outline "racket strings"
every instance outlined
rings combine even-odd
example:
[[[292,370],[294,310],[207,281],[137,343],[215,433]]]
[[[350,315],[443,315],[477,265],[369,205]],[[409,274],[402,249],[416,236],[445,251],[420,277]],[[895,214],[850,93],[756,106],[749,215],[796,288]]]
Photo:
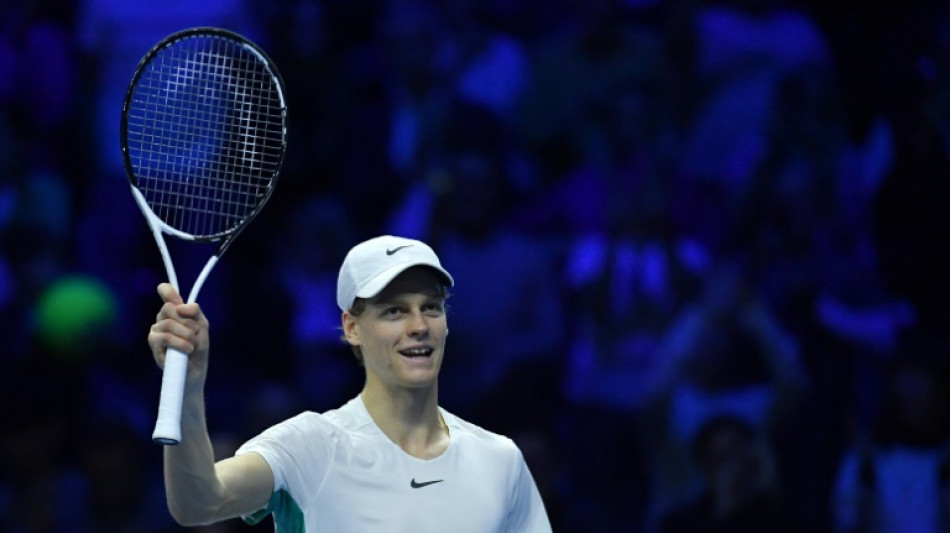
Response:
[[[159,51],[143,71],[134,87],[127,112],[127,141],[130,163],[137,178],[137,185],[151,208],[166,224],[197,237],[220,236],[233,231],[254,213],[267,198],[282,161],[284,141],[284,108],[278,80],[263,59],[244,45],[221,36],[213,35],[185,38]]]

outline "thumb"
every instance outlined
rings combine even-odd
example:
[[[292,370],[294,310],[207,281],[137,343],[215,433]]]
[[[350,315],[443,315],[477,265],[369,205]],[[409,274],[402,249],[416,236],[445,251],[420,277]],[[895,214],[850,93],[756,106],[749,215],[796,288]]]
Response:
[[[175,288],[169,283],[165,282],[158,285],[157,292],[165,303],[178,304],[185,303]]]

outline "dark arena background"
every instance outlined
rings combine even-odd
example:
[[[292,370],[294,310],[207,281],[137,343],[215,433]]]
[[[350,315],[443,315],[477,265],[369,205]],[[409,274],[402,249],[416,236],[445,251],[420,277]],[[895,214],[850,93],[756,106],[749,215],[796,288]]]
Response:
[[[358,393],[363,373],[340,338],[334,291],[337,270],[348,248],[383,232],[423,239],[434,247],[458,283],[448,304],[451,331],[440,386],[442,407],[514,439],[524,452],[557,532],[800,531],[950,531],[947,379],[950,211],[950,15],[946,2],[627,1],[224,0],[44,0],[3,3],[0,13],[0,386],[4,422],[0,431],[0,532],[179,532],[165,507],[160,447],[150,441],[161,377],[145,339],[161,303],[154,289],[165,277],[160,257],[129,191],[119,151],[119,119],[124,93],[138,60],[165,35],[190,26],[219,26],[244,34],[266,49],[286,79],[290,120],[289,155],[272,201],[223,258],[198,298],[211,322],[212,352],[207,396],[209,427],[221,458],[272,423],[303,410],[333,409]],[[190,286],[209,252],[172,246],[182,285]],[[237,519],[198,531],[244,531],[252,528]]]

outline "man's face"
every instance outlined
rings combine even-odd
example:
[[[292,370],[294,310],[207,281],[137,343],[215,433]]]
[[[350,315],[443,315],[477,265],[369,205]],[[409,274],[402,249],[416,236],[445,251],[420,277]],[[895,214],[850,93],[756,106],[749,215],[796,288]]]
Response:
[[[349,342],[361,348],[369,386],[382,386],[388,388],[419,388],[435,385],[442,360],[447,329],[443,294],[440,277],[427,267],[413,267],[397,276],[380,294],[366,301],[365,310],[357,317],[344,313],[344,334]]]

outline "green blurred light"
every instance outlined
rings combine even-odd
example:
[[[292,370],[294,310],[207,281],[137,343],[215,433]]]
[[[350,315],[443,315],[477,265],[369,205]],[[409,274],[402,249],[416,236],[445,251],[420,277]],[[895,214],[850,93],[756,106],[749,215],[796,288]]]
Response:
[[[115,296],[107,286],[95,278],[84,276],[68,276],[55,281],[46,288],[37,301],[35,319],[36,332],[40,341],[57,355],[65,357],[76,357],[88,352],[91,346],[86,346],[114,323],[117,312],[117,302]]]

